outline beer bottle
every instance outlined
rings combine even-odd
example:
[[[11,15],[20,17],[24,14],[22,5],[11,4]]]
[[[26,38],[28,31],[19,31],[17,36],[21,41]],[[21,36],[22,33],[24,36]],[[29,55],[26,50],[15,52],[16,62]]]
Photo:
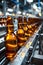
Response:
[[[18,29],[17,33],[18,43],[19,47],[23,47],[21,46],[26,45],[24,44],[27,39],[25,37],[23,28],[22,17],[19,17],[18,20]]]
[[[7,18],[6,28],[7,26],[7,32],[5,36],[5,41],[6,51],[6,55],[7,59],[11,61],[11,59],[12,61],[18,49],[17,40],[17,38],[15,34],[14,33],[14,27],[12,19],[9,15]]]
[[[27,19],[28,18],[24,17],[23,24],[23,29],[25,33],[25,37],[26,37],[28,41],[29,38],[28,27],[27,28],[28,23],[27,25]]]

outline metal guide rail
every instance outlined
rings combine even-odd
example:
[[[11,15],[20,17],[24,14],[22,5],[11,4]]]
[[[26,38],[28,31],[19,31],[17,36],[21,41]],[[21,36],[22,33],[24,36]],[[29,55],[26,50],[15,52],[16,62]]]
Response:
[[[1,52],[1,51],[4,47],[5,46],[4,41],[5,43],[4,37],[6,33],[5,31],[1,31],[0,34],[0,54]]]
[[[1,60],[0,65],[7,65],[8,61],[9,62],[6,58],[5,56],[2,61]]]
[[[5,56],[5,52],[6,48],[5,49],[5,45],[4,41],[5,43],[4,37],[6,33],[5,31],[1,31],[0,34],[0,65],[5,65],[9,62],[6,58]]]
[[[0,38],[5,36],[6,32],[5,31],[1,31],[0,34]]]
[[[0,29],[0,54],[3,49],[4,51],[4,45],[5,47],[4,42],[5,42],[4,37],[6,33],[6,31],[4,30],[1,31]]]
[[[6,27],[5,26],[1,26],[0,24],[0,65],[5,64],[4,60],[5,56],[5,46],[4,41],[5,43],[4,37],[6,33]],[[6,58],[6,60],[7,60],[7,59]],[[3,64],[3,62],[4,62],[4,63]]]
[[[13,61],[9,62],[9,64],[7,65],[21,65],[28,51],[30,47],[33,43],[34,39],[35,41],[36,36],[41,28],[42,25],[40,25],[37,31],[38,32],[35,32],[33,36],[32,35],[28,41],[27,41],[25,46],[24,46],[18,51],[16,56],[15,57]]]
[[[0,38],[0,45],[3,41],[4,43],[4,37]]]
[[[0,26],[0,38],[4,37],[6,33],[6,26]]]
[[[2,31],[6,31],[6,26],[4,25],[0,25],[0,33]]]

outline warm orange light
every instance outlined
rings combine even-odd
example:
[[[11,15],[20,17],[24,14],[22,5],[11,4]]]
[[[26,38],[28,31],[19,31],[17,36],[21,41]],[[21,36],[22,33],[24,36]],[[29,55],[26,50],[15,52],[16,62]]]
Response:
[[[26,27],[27,26],[23,27],[24,31],[27,31],[29,29]]]
[[[21,48],[24,44],[24,42],[19,42],[18,44]]]
[[[13,34],[7,34],[6,39],[7,40],[16,40],[16,36]]]
[[[30,25],[28,25],[28,28],[32,28],[32,26]]]
[[[11,62],[13,60],[16,53],[6,53],[7,60],[8,59],[10,59]]]
[[[13,44],[12,46],[12,44],[8,44],[6,45],[10,48],[14,48],[18,46]]]
[[[18,29],[18,34],[24,34],[24,33],[23,29]]]
[[[26,41],[27,40],[26,36],[25,38],[21,37],[17,37],[22,41]]]

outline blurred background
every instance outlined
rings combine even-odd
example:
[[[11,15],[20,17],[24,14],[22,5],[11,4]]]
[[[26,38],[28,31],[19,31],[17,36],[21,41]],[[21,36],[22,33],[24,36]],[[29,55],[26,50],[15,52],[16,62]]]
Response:
[[[24,12],[32,14],[38,16],[42,16],[43,14],[43,1],[41,0],[29,0],[31,1],[27,0],[0,0],[0,13],[6,14],[6,15],[10,15],[12,12],[16,14],[17,11],[18,14],[22,14],[22,12]],[[3,7],[3,5],[4,5],[4,6]],[[4,9],[4,10],[3,11],[3,9]],[[7,13],[5,13],[5,12],[6,12]]]

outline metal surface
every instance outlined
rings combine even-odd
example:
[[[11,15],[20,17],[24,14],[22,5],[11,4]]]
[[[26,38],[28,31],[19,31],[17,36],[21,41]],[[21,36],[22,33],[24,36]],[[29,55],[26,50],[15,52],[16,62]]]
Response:
[[[8,62],[5,56],[5,50],[6,50],[4,42],[5,42],[4,37],[6,33],[5,28],[5,26],[1,26],[0,24],[0,65],[6,65],[4,64]]]
[[[4,37],[0,38],[0,45],[3,41],[4,43]],[[5,34],[5,33],[4,32],[4,34]]]
[[[5,31],[1,31],[0,34],[0,38],[4,37],[6,33]]]
[[[8,61],[9,62],[6,58],[5,56],[2,61],[1,60],[0,65],[7,65]]]

